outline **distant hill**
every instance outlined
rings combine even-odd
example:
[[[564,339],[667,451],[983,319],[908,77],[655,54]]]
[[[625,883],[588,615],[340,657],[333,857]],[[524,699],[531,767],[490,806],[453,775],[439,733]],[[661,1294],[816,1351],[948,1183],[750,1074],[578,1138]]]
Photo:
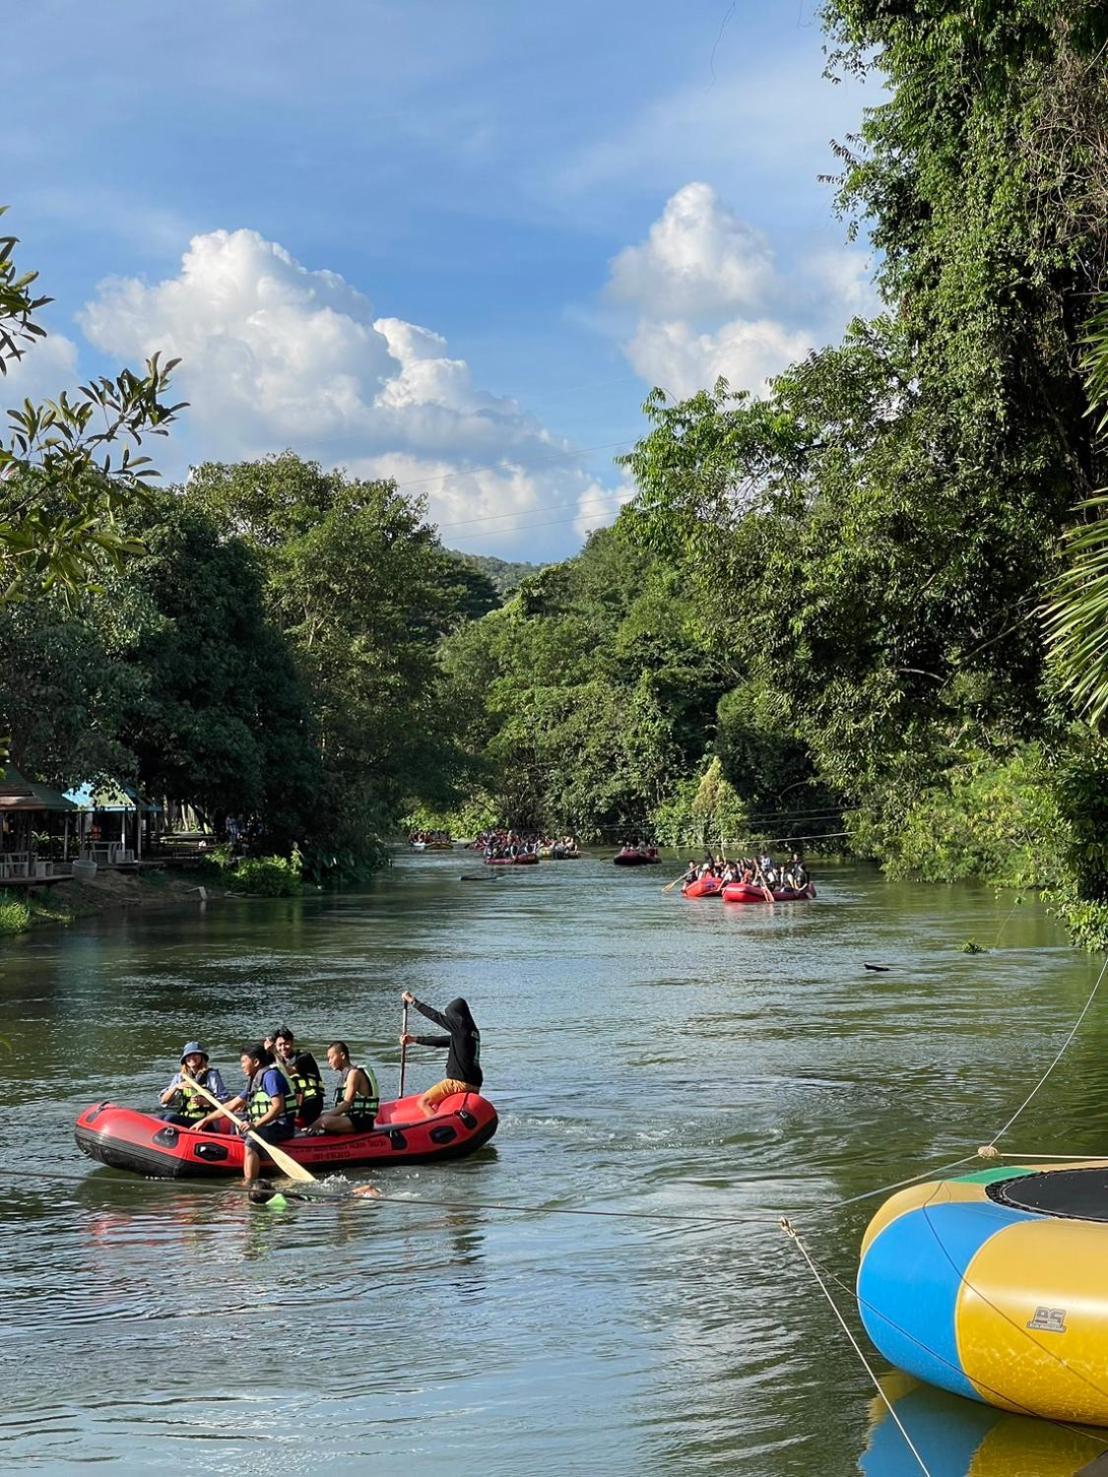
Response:
[[[527,576],[537,573],[547,566],[533,563],[505,561],[495,557],[475,555],[456,551],[450,551],[456,557],[485,576],[493,585],[502,599],[510,595]]]

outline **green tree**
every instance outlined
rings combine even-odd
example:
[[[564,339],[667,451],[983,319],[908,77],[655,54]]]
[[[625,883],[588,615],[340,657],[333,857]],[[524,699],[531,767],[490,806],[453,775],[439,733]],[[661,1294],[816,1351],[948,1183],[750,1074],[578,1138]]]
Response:
[[[119,717],[134,693],[134,676],[115,660],[101,630],[54,590],[0,605],[0,731],[8,735],[12,759],[26,776],[66,787],[97,776],[136,777],[136,757],[119,735]]]
[[[110,588],[111,598],[93,607],[114,662],[130,676],[117,719],[121,739],[135,757],[138,778],[147,792],[193,803],[216,825],[228,814],[255,821],[278,848],[317,834],[322,782],[321,767],[308,696],[289,643],[267,611],[264,576],[257,557],[242,538],[223,539],[211,516],[184,498],[163,494],[154,499],[140,528],[146,550]]]
[[[502,818],[515,824],[611,839],[643,829],[678,779],[698,762],[714,731],[716,703],[734,673],[723,671],[696,640],[694,615],[661,560],[607,530],[592,536],[581,555],[525,579],[510,604],[475,625],[464,628],[447,642],[443,661],[456,693],[454,706],[467,717],[467,739],[481,784],[498,798]]]
[[[185,498],[214,518],[227,538],[240,537],[254,553],[264,573],[267,607],[295,653],[297,668],[309,694],[312,720],[321,751],[322,781],[316,848],[356,864],[374,854],[375,837],[396,823],[415,800],[442,809],[455,800],[464,766],[437,656],[440,639],[495,600],[484,579],[444,550],[423,517],[422,506],[399,495],[391,483],[352,480],[287,454],[239,466],[204,465],[190,478]]]
[[[157,475],[148,456],[137,454],[145,437],[165,435],[181,406],[164,403],[176,359],[163,365],[157,355],[147,361],[145,375],[124,369],[116,378],[99,377],[42,405],[27,401],[8,412],[9,433],[0,443],[0,580],[6,582],[0,600],[11,600],[39,588],[58,587],[71,597],[89,586],[104,569],[141,550],[120,528],[122,513],[144,497],[147,483]],[[37,316],[50,299],[33,293],[38,273],[20,271],[15,262],[16,237],[0,237],[0,375],[46,334]]]

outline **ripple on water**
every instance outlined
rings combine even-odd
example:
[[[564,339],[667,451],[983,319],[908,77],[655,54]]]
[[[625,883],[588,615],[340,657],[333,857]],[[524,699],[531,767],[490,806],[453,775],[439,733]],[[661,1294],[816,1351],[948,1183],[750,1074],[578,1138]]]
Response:
[[[836,1209],[837,1202],[964,1152],[1009,1115],[1067,1032],[1095,977],[1030,902],[1017,911],[982,888],[910,890],[858,872],[829,873],[816,905],[792,909],[701,908],[660,892],[660,881],[589,861],[481,886],[457,886],[472,856],[406,861],[363,895],[210,907],[205,915],[132,917],[0,957],[0,1037],[13,1042],[0,1077],[0,1141],[9,1191],[0,1206],[0,1368],[20,1399],[0,1412],[5,1467],[56,1471],[100,1461],[120,1470],[234,1473],[338,1469],[516,1476],[529,1470],[797,1477],[852,1471],[864,1447],[869,1388],[808,1272],[772,1218],[792,1212],[825,1263],[850,1284],[859,1234],[877,1201]],[[151,1105],[185,1040],[198,1034],[234,1083],[239,1043],[283,1019],[316,1048],[341,1035],[395,1081],[402,987],[438,1003],[464,993],[480,1021],[490,1095],[502,1105],[500,1132],[487,1151],[459,1164],[386,1168],[369,1175],[395,1202],[317,1199],[277,1213],[249,1205],[238,1185],[151,1182],[89,1165],[72,1145],[73,1114],[102,1097]],[[1021,1126],[1021,1139],[1064,1154],[1097,1146],[1107,1017],[1095,1012]],[[413,1049],[407,1070],[413,1088],[436,1079],[443,1053]],[[985,957],[958,953],[968,936],[1000,945]],[[581,1208],[633,1212],[643,1219],[555,1214]],[[865,973],[864,960],[893,964],[888,976]],[[11,1179],[12,1169],[76,1179]]]

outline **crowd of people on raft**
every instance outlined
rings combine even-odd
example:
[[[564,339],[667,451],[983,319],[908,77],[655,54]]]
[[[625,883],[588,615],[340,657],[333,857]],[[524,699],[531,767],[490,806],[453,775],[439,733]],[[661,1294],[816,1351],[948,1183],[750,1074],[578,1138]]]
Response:
[[[543,832],[535,831],[522,832],[511,828],[493,828],[480,833],[472,844],[472,849],[480,851],[487,860],[508,859],[531,855],[559,858],[576,857],[580,855],[580,848],[576,837],[571,834],[553,838]]]
[[[810,875],[799,853],[794,851],[787,862],[777,863],[767,852],[758,857],[729,860],[723,856],[716,857],[709,853],[701,864],[691,858],[681,882],[683,888],[697,881],[712,878],[716,879],[723,885],[738,883],[777,890],[804,891],[809,885]]]
[[[279,1145],[299,1135],[364,1133],[373,1129],[381,1101],[374,1067],[353,1060],[346,1042],[336,1039],[326,1049],[327,1066],[339,1076],[330,1109],[325,1107],[326,1091],[316,1055],[298,1043],[292,1029],[283,1024],[260,1040],[242,1047],[239,1060],[245,1084],[232,1095],[202,1042],[188,1041],[182,1051],[178,1070],[160,1097],[160,1117],[169,1123],[197,1131],[221,1132],[231,1114],[235,1131],[251,1133],[269,1144]],[[401,1034],[400,1046],[447,1047],[446,1076],[420,1095],[417,1108],[426,1117],[434,1117],[440,1103],[453,1094],[479,1091],[484,1081],[480,1061],[480,1033],[465,1000],[457,997],[440,1012],[406,991],[400,998],[447,1034],[431,1035]],[[250,1138],[245,1145],[244,1179],[258,1177],[261,1151]]]
[[[453,842],[450,832],[442,829],[420,829],[412,832],[409,837],[409,843],[413,848],[422,849],[427,847],[438,848],[452,848]]]
[[[621,856],[632,855],[640,855],[652,859],[657,858],[659,854],[657,845],[635,836],[632,840],[621,840],[617,854]]]

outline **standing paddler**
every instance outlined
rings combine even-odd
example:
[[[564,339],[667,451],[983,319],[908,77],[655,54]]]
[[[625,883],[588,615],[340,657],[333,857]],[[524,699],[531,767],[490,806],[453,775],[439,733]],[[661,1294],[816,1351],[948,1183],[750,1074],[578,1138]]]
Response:
[[[446,1077],[422,1094],[418,1104],[426,1116],[433,1116],[436,1108],[446,1097],[460,1093],[479,1092],[484,1080],[480,1062],[480,1033],[464,998],[456,998],[441,1012],[417,1000],[411,992],[404,991],[402,1001],[448,1032],[448,1036],[419,1036],[407,1033],[401,1036],[401,1046],[413,1044],[436,1047],[447,1046]]]

